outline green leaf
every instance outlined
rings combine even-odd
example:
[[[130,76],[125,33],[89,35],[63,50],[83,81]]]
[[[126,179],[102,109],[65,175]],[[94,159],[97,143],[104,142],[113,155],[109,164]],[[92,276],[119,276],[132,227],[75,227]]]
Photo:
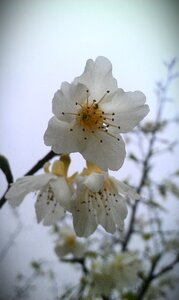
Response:
[[[13,177],[9,163],[6,157],[2,155],[0,155],[0,168],[5,175],[7,180],[7,181],[9,184],[13,182]]]

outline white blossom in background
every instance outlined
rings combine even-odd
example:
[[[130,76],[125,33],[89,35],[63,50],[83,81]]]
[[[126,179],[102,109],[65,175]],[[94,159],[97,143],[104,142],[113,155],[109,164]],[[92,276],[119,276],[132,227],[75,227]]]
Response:
[[[110,169],[117,170],[122,166],[125,158],[125,145],[120,133],[125,133],[133,129],[149,112],[149,107],[145,103],[145,96],[141,91],[129,92],[125,92],[117,87],[117,82],[112,75],[112,66],[109,60],[104,57],[97,57],[95,61],[91,59],[88,60],[83,74],[75,79],[71,84],[67,82],[63,82],[60,89],[54,94],[52,109],[54,116],[50,120],[44,136],[45,145],[52,146],[52,150],[56,153],[63,153],[80,152],[85,159],[97,165],[104,170]]]
[[[139,285],[141,278],[140,280],[139,274],[142,270],[142,265],[136,253],[132,252],[126,252],[124,253],[120,253],[120,255],[114,255],[108,260],[96,262],[93,268],[92,273],[92,279],[94,283],[94,289],[98,295],[104,295],[108,296],[112,290],[117,289],[115,290],[122,291],[131,290]]]
[[[125,184],[120,182],[100,169],[96,166],[90,163],[87,163],[87,167],[83,171],[77,178],[77,187],[76,194],[73,195],[73,203],[71,211],[73,216],[73,223],[76,234],[81,237],[87,237],[93,233],[97,229],[98,224],[102,226],[106,231],[110,233],[115,233],[116,229],[123,230],[124,222],[125,217],[126,219],[127,213],[126,198],[129,197],[135,199],[139,198],[138,194],[131,188]]]
[[[50,163],[46,163],[44,167],[46,173],[44,174],[33,176],[25,176],[20,178],[14,183],[6,194],[6,198],[13,207],[18,206],[22,202],[26,195],[32,192],[38,191],[37,198],[35,205],[37,220],[39,224],[42,220],[44,225],[50,225],[61,219],[64,215],[64,208],[68,207],[68,203],[70,202],[72,193],[72,187],[70,183],[70,179],[67,178],[67,171],[69,166],[70,160],[68,156],[62,156],[60,160],[53,162],[51,173],[49,171],[49,167]]]
[[[83,257],[86,250],[85,244],[81,241],[77,237],[73,229],[69,227],[65,227],[60,230],[60,232],[59,239],[55,248],[55,251],[58,257],[59,256],[61,258],[69,254],[73,254],[74,256],[78,258]]]

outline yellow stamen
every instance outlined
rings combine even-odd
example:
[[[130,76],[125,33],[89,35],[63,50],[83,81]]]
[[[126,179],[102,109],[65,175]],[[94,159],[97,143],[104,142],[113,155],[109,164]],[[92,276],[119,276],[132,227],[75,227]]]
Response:
[[[46,162],[43,167],[43,168],[45,172],[45,173],[49,173],[50,171],[49,172],[50,162]]]
[[[64,240],[66,246],[71,247],[73,247],[75,245],[76,237],[75,235],[68,235],[70,236],[66,236]]]
[[[70,161],[70,159],[69,155],[62,155],[60,159],[61,160],[58,160],[54,161],[52,168],[52,173],[57,176],[65,176],[63,177],[67,178],[67,174],[71,159]]]
[[[76,117],[77,124],[88,130],[96,130],[100,127],[102,127],[104,122],[104,118],[102,112],[97,103],[93,102],[90,106],[88,104],[84,104],[79,111],[77,116]]]
[[[102,171],[99,167],[90,162],[86,161],[87,168],[84,168],[81,174],[83,176],[89,175],[94,172],[97,173],[101,173]]]

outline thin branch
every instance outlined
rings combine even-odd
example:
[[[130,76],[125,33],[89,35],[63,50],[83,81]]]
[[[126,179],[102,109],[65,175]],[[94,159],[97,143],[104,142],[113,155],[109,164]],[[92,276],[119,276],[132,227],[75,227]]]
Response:
[[[74,258],[65,259],[65,258],[60,260],[63,262],[74,263],[79,263],[82,267],[84,273],[87,274],[88,274],[88,269],[86,267],[85,258],[81,258],[74,257]]]
[[[158,94],[159,104],[154,127],[153,131],[151,133],[151,137],[149,143],[148,150],[145,158],[143,162],[143,167],[141,179],[137,189],[137,193],[140,195],[144,185],[147,179],[149,170],[150,162],[151,157],[153,156],[153,147],[155,143],[157,137],[157,133],[161,118],[163,107],[165,100],[165,96],[169,83],[169,73],[164,86],[163,86],[161,90],[161,94]],[[138,206],[140,202],[140,200],[136,200],[132,208],[131,218],[130,219],[129,223],[129,227],[123,242],[122,249],[122,251],[126,251],[127,249],[128,244],[130,240],[134,229],[133,230],[136,215]]]
[[[40,160],[25,174],[23,175],[25,176],[32,175],[36,173],[36,172],[42,168],[45,163],[57,155],[57,154],[52,151],[51,151]],[[0,201],[0,208],[2,208],[4,204],[5,204],[7,200],[6,200],[5,196],[10,187],[10,186],[9,184],[5,192]]]
[[[17,212],[15,211],[14,210],[15,214],[15,215],[17,219],[17,224],[15,230],[9,235],[7,243],[5,245],[0,252],[0,262],[4,260],[4,259],[8,253],[11,247],[14,245],[15,241],[21,232],[23,227],[21,220]]]
[[[137,300],[142,300],[148,289],[150,285],[152,280],[153,280],[153,274],[158,263],[161,257],[161,254],[158,255],[154,258],[153,258],[150,270],[149,271],[148,275],[143,282],[142,286],[141,287],[137,296]]]
[[[167,272],[171,271],[175,265],[179,262],[179,254],[177,254],[176,258],[169,264],[162,268],[158,273],[154,274],[156,268],[160,259],[161,259],[162,255],[163,254],[159,254],[153,259],[150,270],[147,277],[144,280],[140,290],[139,291],[137,298],[137,300],[141,300],[145,297],[144,296],[148,290],[150,286],[151,282],[158,278]]]
[[[179,261],[179,252],[176,257],[171,263],[164,267],[157,273],[153,275],[152,280],[155,280],[156,279],[167,272],[172,270],[174,267]]]

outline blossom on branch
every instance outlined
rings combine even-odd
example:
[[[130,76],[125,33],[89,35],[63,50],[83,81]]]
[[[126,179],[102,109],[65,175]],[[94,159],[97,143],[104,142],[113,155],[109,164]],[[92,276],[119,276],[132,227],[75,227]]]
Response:
[[[80,77],[75,78],[71,84],[63,82],[60,89],[54,95],[52,108],[54,116],[50,120],[44,136],[45,145],[52,146],[52,150],[56,153],[63,153],[80,152],[85,159],[97,165],[104,170],[110,169],[117,170],[122,166],[125,158],[125,145],[122,137],[119,133],[125,133],[133,129],[149,112],[149,107],[145,103],[145,96],[141,91],[129,92],[125,92],[117,87],[117,82],[112,75],[112,66],[109,60],[104,57],[97,57],[95,61],[88,59],[84,72]]]
[[[83,257],[84,254],[86,250],[85,244],[82,243],[77,237],[74,231],[69,227],[63,227],[65,228],[60,229],[60,233],[58,243],[57,241],[57,245],[55,248],[56,255],[60,257],[60,258],[65,256],[69,254],[73,254],[74,256],[78,258]]]
[[[97,295],[103,295],[108,296],[111,292],[111,291],[115,289],[120,291],[120,292],[134,289],[138,286],[140,282],[139,273],[142,269],[142,265],[140,261],[135,252],[127,252],[123,253],[120,253],[120,255],[115,255],[109,258],[108,261],[105,257],[105,261],[100,261],[96,263],[92,271],[92,276],[93,288],[96,292]]]
[[[138,199],[139,195],[131,188],[125,184],[120,182],[100,169],[96,166],[90,163],[87,163],[87,167],[83,171],[77,178],[77,188],[76,193],[73,197],[73,205],[71,211],[72,211],[74,228],[77,235],[81,237],[87,237],[93,233],[97,229],[98,224],[102,226],[106,231],[110,233],[115,233],[116,229],[123,230],[124,222],[125,217],[126,219],[127,213],[126,198],[129,197],[134,199]]]
[[[26,195],[32,192],[38,191],[37,198],[35,205],[37,219],[38,223],[44,220],[43,223],[45,225],[50,225],[54,223],[64,216],[64,208],[68,207],[68,204],[71,199],[72,192],[72,188],[70,183],[70,179],[67,178],[67,172],[69,165],[70,161],[69,157],[64,155],[65,156],[61,156],[60,160],[54,162],[52,168],[51,172],[49,172],[49,167],[50,163],[46,163],[44,167],[46,173],[44,174],[33,176],[26,176],[19,178],[16,182],[12,184],[9,190],[6,194],[6,198],[13,207],[18,206],[22,202]]]

